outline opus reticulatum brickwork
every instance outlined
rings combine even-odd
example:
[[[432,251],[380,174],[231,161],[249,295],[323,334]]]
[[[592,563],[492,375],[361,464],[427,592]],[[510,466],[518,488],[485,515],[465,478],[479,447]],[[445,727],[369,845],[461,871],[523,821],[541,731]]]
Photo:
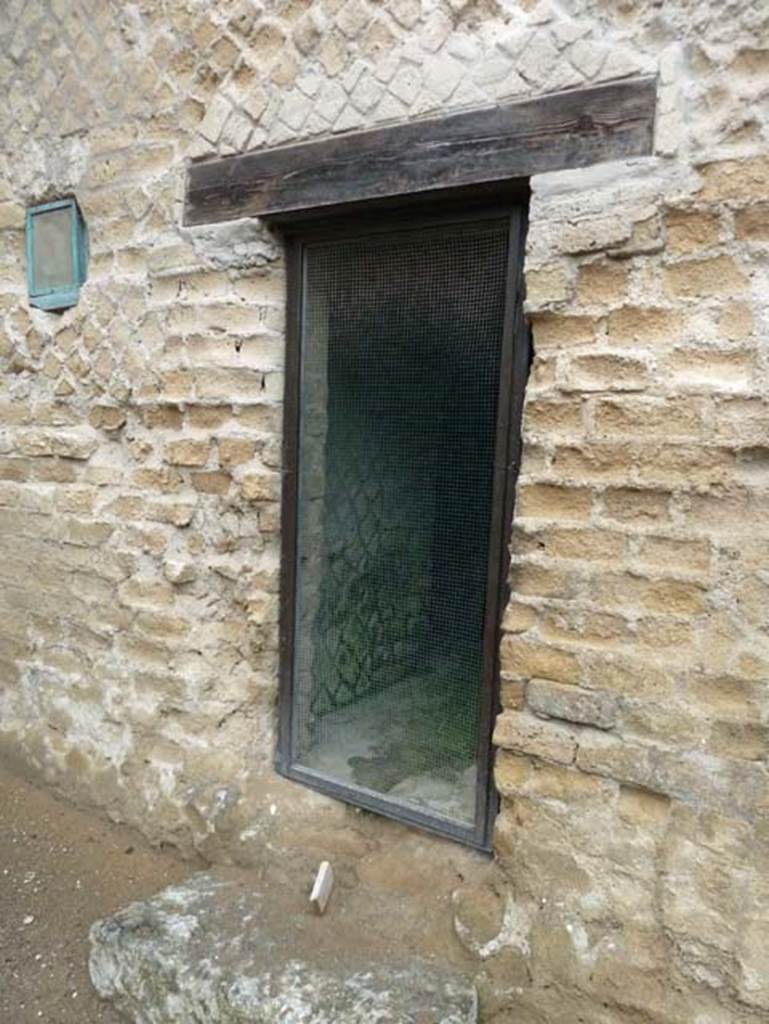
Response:
[[[285,310],[281,241],[256,219],[185,229],[181,211],[188,161],[441,114],[636,75],[658,76],[654,155],[532,177],[525,279],[535,355],[526,392],[523,454],[511,547],[511,597],[502,622],[496,781],[501,796],[492,879],[456,894],[457,931],[483,975],[482,1006],[486,1021],[664,1024],[758,1024],[769,1011],[769,130],[769,12],[760,0],[385,0],[98,1],[7,0],[0,30],[0,131],[0,738],[4,752],[70,796],[139,826],[152,838],[217,858],[256,864],[267,850],[297,849],[313,835],[354,861],[364,844],[347,808],[275,777],[282,411]],[[23,260],[25,208],[70,193],[76,195],[91,232],[90,272],[77,306],[60,315],[29,308]]]

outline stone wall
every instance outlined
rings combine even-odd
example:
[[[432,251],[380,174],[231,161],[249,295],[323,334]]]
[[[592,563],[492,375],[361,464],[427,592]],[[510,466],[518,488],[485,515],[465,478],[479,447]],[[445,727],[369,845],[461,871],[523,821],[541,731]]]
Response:
[[[288,807],[326,829],[342,821],[344,810],[272,775],[276,685],[284,291],[280,245],[259,222],[184,230],[179,219],[186,161],[642,73],[660,76],[654,157],[534,178],[526,276],[536,352],[525,411],[525,454],[518,492],[510,601],[501,648],[503,712],[496,729],[501,798],[494,881],[458,896],[458,932],[480,962],[486,1020],[548,1024],[754,1024],[769,1011],[769,829],[767,784],[769,535],[767,304],[769,300],[768,17],[762,0],[542,0],[243,0],[138,0],[7,0],[0,30],[0,317],[0,686],[2,749],[68,793],[141,826],[150,836],[219,857],[257,860],[264,845],[297,842]],[[81,303],[61,316],[29,309],[24,291],[24,206],[74,191],[90,227],[92,260]]]

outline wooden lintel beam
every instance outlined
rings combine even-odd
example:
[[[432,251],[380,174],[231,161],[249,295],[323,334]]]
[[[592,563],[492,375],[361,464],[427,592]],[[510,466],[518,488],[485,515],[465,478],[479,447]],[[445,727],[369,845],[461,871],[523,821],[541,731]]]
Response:
[[[189,169],[183,223],[195,225],[253,216],[298,212],[346,203],[526,177],[539,173],[652,153],[656,79],[644,77],[542,96],[524,101],[296,144],[193,163]]]

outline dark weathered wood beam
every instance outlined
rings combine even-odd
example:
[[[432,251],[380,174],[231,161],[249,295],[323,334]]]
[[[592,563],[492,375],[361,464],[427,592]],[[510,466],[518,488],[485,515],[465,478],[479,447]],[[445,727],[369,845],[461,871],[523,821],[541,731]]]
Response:
[[[538,173],[651,153],[656,89],[654,78],[640,78],[543,96],[525,101],[297,144],[194,163],[189,169],[184,220],[189,225],[306,210],[357,201],[526,177]]]

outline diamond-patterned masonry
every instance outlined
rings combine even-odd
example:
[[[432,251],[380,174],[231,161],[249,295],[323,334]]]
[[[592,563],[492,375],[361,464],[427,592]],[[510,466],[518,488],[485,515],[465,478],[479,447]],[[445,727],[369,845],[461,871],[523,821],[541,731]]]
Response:
[[[769,272],[767,263],[769,14],[762,0],[637,0],[219,0],[6,0],[0,25],[0,380],[0,746],[64,792],[188,851],[256,866],[273,856],[308,872],[329,856],[349,886],[407,887],[412,900],[435,896],[472,964],[484,1022],[590,1019],[598,1024],[760,1024],[769,1009],[769,855],[767,823],[769,524]],[[274,773],[280,559],[280,502],[285,280],[280,242],[258,221],[188,229],[180,226],[185,167],[191,160],[436,115],[637,74],[658,76],[654,156],[533,178],[526,265],[527,305],[535,346],[524,417],[524,452],[512,539],[511,595],[500,638],[501,703],[495,778],[502,797],[488,877],[476,884],[471,858],[425,874],[408,835],[278,780]],[[91,265],[79,305],[61,316],[28,308],[22,228],[27,204],[76,193],[90,227]]]

